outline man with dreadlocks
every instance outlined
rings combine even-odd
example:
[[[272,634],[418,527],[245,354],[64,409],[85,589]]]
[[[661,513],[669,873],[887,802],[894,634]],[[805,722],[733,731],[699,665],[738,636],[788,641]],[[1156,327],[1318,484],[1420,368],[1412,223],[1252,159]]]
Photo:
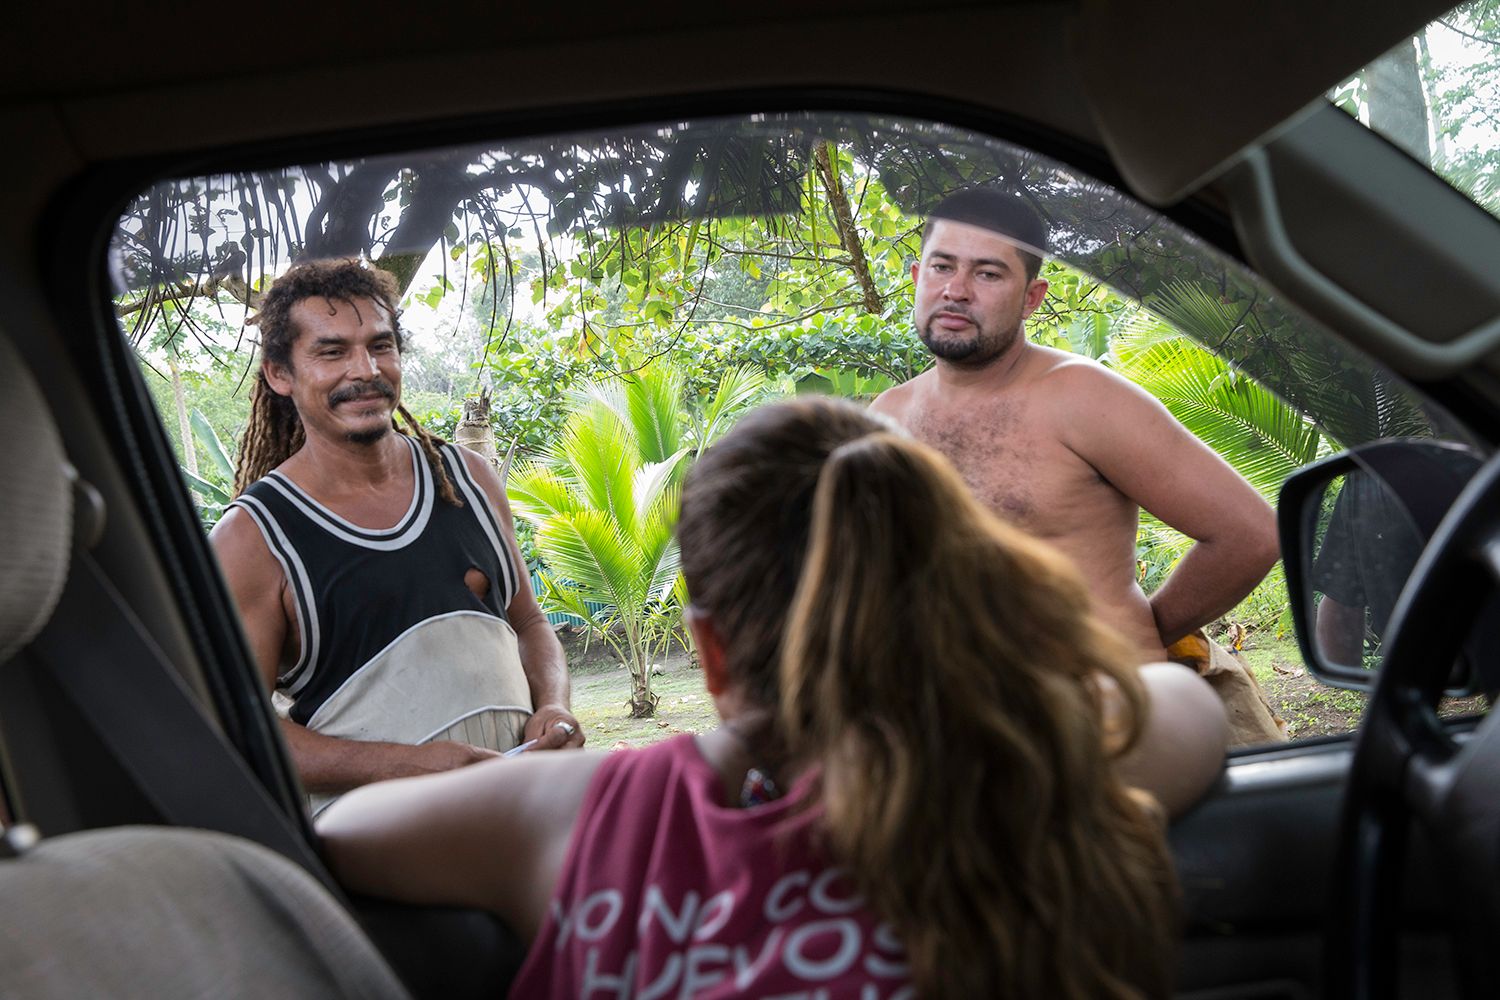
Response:
[[[514,542],[512,517],[498,475],[480,456],[430,435],[400,404],[402,335],[397,320],[398,290],[391,276],[360,259],[299,262],[272,285],[259,314],[262,363],[254,387],[251,417],[241,442],[234,501],[211,535],[265,683],[285,699],[284,734],[316,811],[341,792],[372,781],[466,766],[532,739],[536,750],[582,745],[584,736],[569,708],[569,682],[561,647],[537,604]]]

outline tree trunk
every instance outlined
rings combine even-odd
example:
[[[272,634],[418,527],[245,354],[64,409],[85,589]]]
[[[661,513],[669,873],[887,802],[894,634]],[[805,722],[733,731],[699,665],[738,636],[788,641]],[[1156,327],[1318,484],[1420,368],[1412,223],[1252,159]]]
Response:
[[[660,698],[651,689],[651,664],[646,664],[644,676],[632,677],[632,691],[630,703],[630,713],[632,718],[650,718],[654,716]]]
[[[1372,64],[1367,76],[1370,126],[1425,165],[1432,163],[1429,139],[1426,97],[1418,65],[1416,44],[1408,41]]]
[[[1426,30],[1416,36],[1423,92],[1430,121],[1433,145],[1431,162],[1436,169],[1446,163],[1446,145],[1443,133],[1443,124],[1439,112],[1438,97],[1432,76],[1432,60],[1427,41]]]
[[[184,389],[175,359],[169,356],[167,362],[170,375],[175,407],[178,420],[185,466],[194,477],[199,475],[194,438],[191,423],[186,406]]]
[[[466,399],[463,404],[463,416],[456,428],[454,436],[455,443],[478,453],[504,478],[498,454],[494,432],[490,419],[491,397],[486,389],[479,397]]]
[[[830,154],[831,144],[819,144],[815,150],[815,161],[828,195],[829,205],[843,248],[850,257],[850,266],[861,288],[864,306],[867,312],[877,316],[882,310],[882,302],[868,265],[850,205],[839,176],[836,162]]]

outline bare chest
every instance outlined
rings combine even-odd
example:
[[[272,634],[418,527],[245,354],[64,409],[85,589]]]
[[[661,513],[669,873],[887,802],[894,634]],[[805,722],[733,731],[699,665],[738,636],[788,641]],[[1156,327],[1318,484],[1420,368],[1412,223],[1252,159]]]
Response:
[[[1081,518],[1115,492],[1092,468],[1063,443],[1051,415],[1024,395],[1013,398],[989,400],[978,405],[956,406],[940,402],[911,407],[905,422],[912,434],[945,455],[952,462],[975,495],[1000,517],[1043,537],[1072,533]]]

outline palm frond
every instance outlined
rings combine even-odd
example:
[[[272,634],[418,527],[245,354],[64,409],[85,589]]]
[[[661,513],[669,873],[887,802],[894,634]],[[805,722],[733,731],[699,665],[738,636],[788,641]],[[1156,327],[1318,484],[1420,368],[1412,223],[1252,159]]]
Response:
[[[639,529],[639,549],[648,580],[648,592],[655,600],[665,600],[669,594],[681,567],[680,552],[675,539],[675,522],[680,506],[680,487],[674,486],[664,491],[642,519]]]
[[[1147,310],[1138,308],[1131,311],[1112,336],[1111,349],[1117,355],[1121,350],[1139,352],[1159,343],[1180,340],[1183,334]]]
[[[613,410],[595,400],[588,406],[571,414],[564,425],[561,452],[566,460],[564,475],[573,485],[588,507],[609,512],[623,525],[634,520],[635,510],[632,490],[638,451],[628,427]]]
[[[683,406],[684,380],[678,369],[662,364],[652,364],[623,380],[628,419],[635,433],[641,458],[647,462],[661,462],[681,448],[682,426],[685,421]]]
[[[677,471],[689,453],[686,447],[679,449],[663,461],[647,463],[636,470],[634,481],[632,485],[635,510],[642,513],[650,511],[675,479]]]
[[[596,404],[602,405],[615,414],[622,424],[628,425],[630,421],[629,409],[625,395],[624,387],[617,378],[605,381],[595,381],[570,389],[566,394],[573,412],[584,411]]]
[[[1178,279],[1166,284],[1157,294],[1150,296],[1145,305],[1174,328],[1210,350],[1224,343],[1252,319],[1246,303],[1228,301],[1216,296],[1197,284]]]
[[[680,572],[673,582],[671,592],[673,599],[680,607],[685,608],[690,604],[690,597],[685,578]]]
[[[1136,546],[1138,569],[1138,582],[1148,593],[1158,588],[1194,543],[1193,539],[1179,532],[1160,521],[1148,512],[1142,510]]]
[[[606,512],[594,510],[554,516],[538,530],[538,538],[546,553],[550,568],[558,575],[566,579],[585,599],[612,606],[622,615],[638,614],[644,605],[647,593],[647,581],[641,574],[641,554]]]
[[[701,452],[721,436],[741,413],[765,394],[767,387],[767,378],[762,370],[745,366],[738,366],[723,373],[713,395],[701,414],[694,446]]]
[[[531,462],[523,462],[514,469],[507,479],[507,493],[514,512],[529,523],[539,526],[554,515],[572,513],[582,509],[579,499],[562,476],[550,467]]]
[[[1180,422],[1221,455],[1265,496],[1273,496],[1288,475],[1316,458],[1322,437],[1316,426],[1264,388],[1237,373],[1222,360],[1184,340],[1155,342],[1141,351],[1126,343],[1116,345],[1116,369],[1156,397]]]
[[[589,627],[597,632],[607,634],[614,622],[614,615],[610,614],[607,605],[602,611],[598,602],[591,602],[577,586],[557,579],[543,572],[539,577],[542,585],[536,597],[547,611],[570,614],[584,621]]]

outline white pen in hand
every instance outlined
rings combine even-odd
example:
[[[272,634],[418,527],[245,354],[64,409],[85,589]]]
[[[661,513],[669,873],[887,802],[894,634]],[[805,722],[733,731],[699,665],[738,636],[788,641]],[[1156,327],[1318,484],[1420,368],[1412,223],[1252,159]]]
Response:
[[[503,752],[501,756],[508,757],[517,755],[528,750],[539,741],[536,739],[531,739],[508,750]]]

